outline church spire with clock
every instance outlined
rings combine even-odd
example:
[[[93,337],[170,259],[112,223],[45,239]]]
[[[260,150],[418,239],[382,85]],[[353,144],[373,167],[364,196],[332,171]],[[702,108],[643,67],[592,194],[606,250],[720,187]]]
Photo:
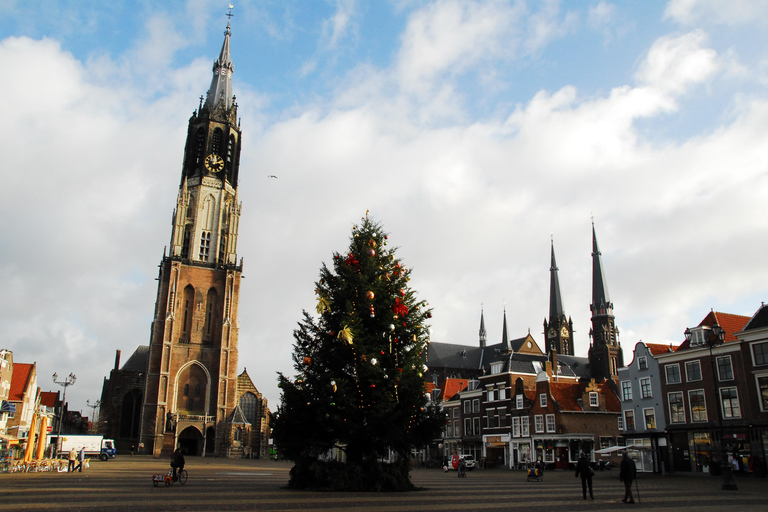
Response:
[[[609,296],[601,256],[596,237],[594,222],[592,226],[593,242],[593,274],[592,301],[590,308],[592,315],[591,321],[592,325],[589,334],[591,341],[588,353],[591,374],[594,379],[599,382],[606,379],[617,378],[617,369],[624,366],[622,349],[619,340],[619,331],[615,324],[615,318],[613,314],[613,305]]]
[[[549,354],[553,352],[565,355],[574,355],[573,341],[573,323],[571,319],[566,317],[564,310],[560,288],[558,273],[558,269],[555,258],[554,245],[551,240],[550,294],[549,320],[544,319],[544,334],[546,338],[546,352]]]
[[[160,265],[158,290],[152,327],[147,375],[141,415],[140,443],[154,456],[167,455],[180,446],[193,455],[225,455],[233,434],[232,417],[236,406],[238,349],[238,310],[242,263],[237,261],[237,244],[241,206],[238,193],[238,181],[241,135],[232,83],[234,68],[230,55],[231,26],[228,22],[219,58],[213,63],[211,87],[189,120],[180,185],[173,216],[170,246]]]

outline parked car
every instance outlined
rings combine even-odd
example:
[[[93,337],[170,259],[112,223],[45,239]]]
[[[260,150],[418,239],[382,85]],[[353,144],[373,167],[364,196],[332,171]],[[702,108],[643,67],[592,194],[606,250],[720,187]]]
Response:
[[[466,469],[470,470],[470,471],[474,469],[476,465],[476,461],[472,455],[463,455],[462,457],[464,460]]]

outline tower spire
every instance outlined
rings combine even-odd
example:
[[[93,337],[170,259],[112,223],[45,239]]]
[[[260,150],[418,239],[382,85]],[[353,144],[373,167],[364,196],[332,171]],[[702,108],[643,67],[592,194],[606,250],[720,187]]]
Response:
[[[487,340],[487,334],[486,329],[484,323],[484,314],[482,304],[481,306],[481,317],[479,333],[479,340],[480,348],[485,348]]]
[[[506,304],[504,305],[503,320],[503,324],[502,343],[503,349],[507,352],[511,352],[512,350],[509,339],[507,326],[506,309]]]
[[[211,85],[208,91],[205,107],[211,111],[215,110],[219,105],[223,105],[224,110],[228,112],[232,106],[233,102],[232,76],[234,71],[234,65],[231,60],[230,51],[230,44],[231,28],[229,20],[224,34],[225,38],[218,58],[214,63],[212,71],[213,75]]]
[[[592,303],[591,308],[593,316],[598,315],[612,314],[613,305],[610,300],[605,277],[601,256],[596,237],[594,222],[592,224],[593,246],[592,258],[593,260],[593,275],[592,298]]]
[[[565,316],[560,289],[558,273],[558,268],[556,263],[553,240],[551,242],[550,293],[550,309],[549,314],[550,324]]]

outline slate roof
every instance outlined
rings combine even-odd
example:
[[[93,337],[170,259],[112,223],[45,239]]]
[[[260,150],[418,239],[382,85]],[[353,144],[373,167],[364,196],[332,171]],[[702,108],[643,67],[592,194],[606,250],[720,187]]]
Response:
[[[746,325],[743,330],[745,331],[750,330],[768,327],[768,307],[763,303]]]
[[[451,368],[471,370],[478,370],[494,361],[504,360],[507,353],[503,343],[490,345],[483,348],[465,345],[431,342],[428,346],[427,365],[431,368]],[[529,337],[524,337],[509,341],[512,350],[517,353]]]
[[[147,371],[149,355],[149,345],[140,345],[122,367],[123,371],[145,372]]]
[[[14,363],[13,372],[11,380],[11,385],[8,400],[11,401],[23,401],[25,392],[29,381],[34,364],[22,363]]]

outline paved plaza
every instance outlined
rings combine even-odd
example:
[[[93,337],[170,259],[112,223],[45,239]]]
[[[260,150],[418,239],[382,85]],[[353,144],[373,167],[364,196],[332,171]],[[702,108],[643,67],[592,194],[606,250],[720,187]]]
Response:
[[[232,511],[236,510],[305,511],[363,510],[367,512],[421,510],[429,511],[576,510],[625,510],[639,508],[650,510],[742,511],[768,509],[768,479],[737,479],[739,491],[720,491],[720,479],[710,477],[640,475],[639,484],[640,504],[626,505],[620,502],[624,492],[616,470],[600,472],[594,478],[595,500],[582,501],[580,482],[571,472],[548,472],[542,482],[527,482],[523,472],[503,470],[469,471],[467,479],[458,479],[455,472],[446,473],[438,469],[417,469],[412,472],[413,482],[425,489],[407,493],[324,493],[285,490],[291,464],[275,461],[188,458],[189,479],[186,485],[174,484],[170,487],[152,487],[152,473],[166,473],[169,460],[123,456],[108,462],[95,462],[82,473],[16,473],[0,475],[0,511],[65,510],[117,511],[130,510],[153,511]]]

